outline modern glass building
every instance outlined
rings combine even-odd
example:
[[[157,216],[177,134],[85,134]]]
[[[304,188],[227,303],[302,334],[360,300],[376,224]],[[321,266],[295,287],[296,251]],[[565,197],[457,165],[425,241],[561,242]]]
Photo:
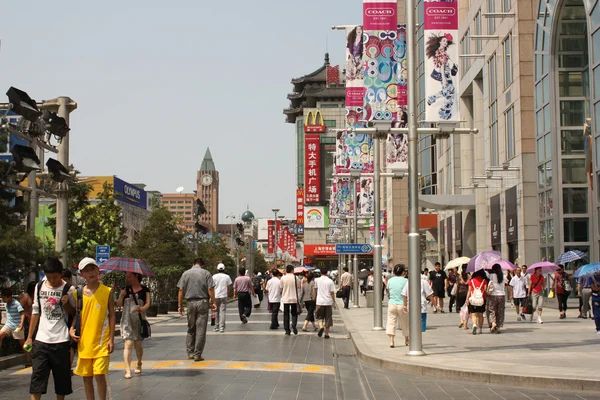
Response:
[[[537,183],[539,207],[539,225],[540,257],[552,260],[564,251],[578,249],[589,252],[590,259],[597,260],[599,253],[598,194],[600,154],[595,147],[600,144],[598,122],[600,114],[600,4],[597,0],[542,0],[537,3],[534,49],[535,53],[535,124],[537,164]],[[584,126],[588,120],[591,149],[586,145]]]

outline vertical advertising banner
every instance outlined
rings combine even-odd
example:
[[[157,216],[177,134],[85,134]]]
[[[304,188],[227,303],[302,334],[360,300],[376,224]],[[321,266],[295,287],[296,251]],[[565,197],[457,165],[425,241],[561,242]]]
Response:
[[[398,93],[396,49],[400,44],[398,35],[397,12],[397,1],[383,0],[363,0],[364,52],[363,58],[365,71],[364,76],[365,96],[364,94],[365,119],[369,121],[374,120],[381,120],[392,121],[397,120],[399,108]]]
[[[518,187],[514,186],[506,190],[505,195],[505,210],[506,232],[506,242],[511,243],[518,242],[518,221],[517,194],[517,188]]]
[[[424,2],[424,31],[425,53],[425,76],[426,118],[427,122],[460,122],[458,106],[458,83],[460,79],[458,64],[459,57],[458,40],[458,0],[445,0],[443,1],[430,1]]]
[[[274,251],[274,225],[272,220],[268,220],[268,253],[273,255]]]
[[[385,236],[387,231],[387,211],[385,210],[381,210],[380,213],[380,233],[379,231],[381,241],[383,242],[385,240]],[[371,217],[369,229],[370,231],[370,244],[374,246],[374,236],[375,232],[374,227],[374,221]]]
[[[501,215],[500,194],[496,194],[490,198],[490,211],[491,233],[491,243],[493,246],[497,246],[501,245]]]
[[[296,233],[299,235],[304,235],[304,189],[297,189],[296,213],[296,218],[297,229]]]
[[[314,203],[320,201],[320,141],[320,134],[305,134],[305,141],[305,203]]]
[[[337,217],[350,214],[351,210],[352,196],[350,182],[350,178],[333,178],[332,182],[330,204],[330,210],[329,215],[332,216]]]
[[[373,178],[369,177],[360,179],[359,196],[359,215],[370,216],[373,212],[374,189],[373,184]]]

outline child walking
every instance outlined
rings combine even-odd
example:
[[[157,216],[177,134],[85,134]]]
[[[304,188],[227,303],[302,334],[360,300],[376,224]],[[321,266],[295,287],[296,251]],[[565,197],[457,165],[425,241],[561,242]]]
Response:
[[[106,400],[108,384],[107,377],[110,360],[110,355],[114,349],[115,314],[113,290],[99,282],[99,269],[94,259],[86,257],[79,264],[78,269],[88,284],[74,293],[77,314],[70,331],[71,337],[78,342],[78,360],[75,374],[83,377],[84,387],[87,400],[94,400],[94,378],[96,381],[98,393],[101,400]],[[79,332],[75,329],[79,324]]]

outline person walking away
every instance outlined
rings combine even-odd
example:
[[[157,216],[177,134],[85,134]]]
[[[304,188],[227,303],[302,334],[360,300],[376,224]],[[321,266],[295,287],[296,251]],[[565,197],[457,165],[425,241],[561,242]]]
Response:
[[[24,309],[25,319],[23,330],[24,338],[28,337],[32,315],[32,308],[36,283],[32,281],[28,283],[27,287],[25,292],[18,297],[18,301]]]
[[[473,323],[472,334],[476,335],[479,330],[480,333],[483,325],[483,314],[486,309],[486,305],[487,279],[485,271],[482,269],[474,272],[469,282],[469,289],[466,302],[469,308],[469,313],[471,314]]]
[[[511,280],[509,284],[512,294],[513,304],[514,304],[517,316],[517,321],[519,322],[526,319],[526,315],[521,312],[520,307],[524,307],[525,301],[526,297],[527,298],[526,279],[522,274],[519,268],[515,270],[515,273]]]
[[[558,266],[559,268],[554,276],[553,283],[553,289],[556,295],[558,302],[559,313],[560,313],[559,319],[566,319],[567,303],[568,299],[571,293],[572,288],[570,280],[570,276],[564,271],[564,266],[559,264]]]
[[[280,281],[282,293],[282,301],[284,305],[284,311],[283,309],[285,335],[290,335],[292,330],[296,336],[298,334],[297,327],[297,321],[298,311],[297,306],[300,300],[298,292],[298,282],[296,277],[294,274],[294,269],[293,265],[287,265],[286,270],[286,275],[282,277]],[[290,328],[290,313],[291,315],[291,331]]]
[[[530,281],[530,276],[527,272],[527,265],[522,265],[521,268],[521,274],[524,279],[526,291],[526,293],[529,293]]]
[[[534,274],[529,278],[530,284],[528,294],[532,299],[532,310],[537,310],[538,317],[537,318],[537,324],[543,324],[542,318],[543,304],[543,290],[545,282],[545,279],[541,272],[541,268],[536,268]],[[530,322],[534,321],[533,320],[533,312],[530,318]]]
[[[428,276],[422,276],[421,281],[421,291],[420,295],[421,313],[421,331],[426,333],[427,313],[427,306],[428,302],[432,300],[434,295],[433,290],[428,283]],[[407,282],[404,287],[402,291],[403,301],[403,311],[407,314],[407,318],[410,320],[409,304],[410,300],[409,295],[409,283]],[[409,334],[409,330],[407,330],[406,333],[403,330],[403,334],[405,337],[405,344],[408,344],[410,340],[410,336],[407,343],[406,338]]]
[[[25,342],[23,330],[26,318],[23,307],[17,300],[13,298],[12,293],[10,288],[2,288],[0,294],[2,300],[5,304],[7,319],[5,324],[0,331],[0,345],[5,337],[13,337],[19,344],[22,348]],[[29,353],[25,353],[27,358],[26,363],[30,364],[30,358]]]
[[[367,290],[368,290],[372,291],[374,288],[374,273],[373,269],[371,269],[367,278]]]
[[[233,285],[234,295],[234,299],[238,299],[238,311],[242,324],[247,324],[252,311],[252,300],[251,296],[255,295],[255,294],[251,278],[245,275],[246,271],[245,267],[240,267],[238,271],[239,275],[235,280]]]
[[[270,329],[278,329],[279,327],[278,316],[282,295],[281,283],[280,278],[280,273],[275,267],[272,272],[271,277],[268,281],[266,285],[265,291],[268,297],[269,307],[271,314],[271,322]]]
[[[314,331],[317,331],[318,329],[315,323],[315,313],[316,303],[315,286],[314,275],[312,272],[308,272],[308,273],[302,282],[301,291],[301,298],[304,303],[306,309],[307,315],[306,315],[302,330],[304,332],[308,332],[307,328],[309,323],[313,323],[312,324]]]
[[[593,313],[596,331],[599,336],[600,334],[600,272],[596,272],[594,276],[590,278],[592,282],[591,285],[592,295],[591,297],[592,301]]]
[[[434,313],[440,312],[444,314],[443,304],[445,296],[445,291],[448,285],[448,277],[445,271],[441,270],[441,265],[438,261],[435,264],[435,270],[430,272],[429,277],[429,283],[432,289],[434,294],[433,301],[434,308]]]
[[[110,354],[114,351],[115,313],[115,303],[112,289],[100,283],[99,269],[94,259],[87,257],[80,261],[78,267],[81,275],[87,283],[84,287],[72,292],[78,315],[74,321],[70,331],[70,337],[78,343],[78,359],[75,374],[83,377],[85,395],[88,400],[94,400],[94,381],[95,379],[100,400],[107,400],[108,381],[107,377],[110,360]],[[76,328],[78,318],[80,318],[79,333]]]
[[[180,315],[183,315],[183,299],[187,299],[187,323],[188,327],[186,341],[186,347],[188,358],[197,361],[204,361],[202,355],[206,341],[206,334],[208,319],[209,304],[211,305],[212,311],[216,311],[216,305],[214,287],[214,282],[211,275],[205,268],[205,264],[203,258],[197,258],[191,268],[183,273],[177,285],[179,289],[178,296],[178,307]]]
[[[72,272],[68,269],[63,269],[62,276],[62,280],[66,282],[68,286],[76,286],[73,281],[73,277]],[[70,345],[70,366],[74,365],[73,364],[74,356],[77,350],[78,344],[69,337]],[[68,313],[67,320],[67,325],[69,329],[72,325],[73,321],[75,312],[72,313],[74,314]]]
[[[254,286],[254,291],[258,297],[259,302],[253,307],[256,308],[260,308],[260,305],[263,300],[263,289],[261,272],[256,273],[256,272],[253,273],[254,277],[252,278],[253,288]]]
[[[43,282],[35,284],[31,295],[33,299],[31,323],[25,346],[32,346],[32,373],[30,383],[31,400],[39,400],[42,394],[46,394],[50,372],[52,372],[57,400],[61,400],[72,393],[72,380],[71,375],[69,326],[67,324],[67,315],[75,314],[74,303],[69,301],[69,295],[72,291],[72,286],[62,280],[62,264],[57,257],[49,257],[44,263],[43,268],[46,278]]]
[[[317,280],[315,286],[316,292],[316,304],[317,308],[316,313],[316,317],[319,321],[319,327],[318,336],[322,337],[325,331],[325,339],[329,339],[329,331],[333,323],[332,313],[334,308],[336,307],[335,302],[335,290],[333,281],[327,276],[327,268],[323,267],[321,270],[321,277]]]
[[[226,312],[229,289],[233,282],[232,281],[229,275],[225,274],[225,265],[221,263],[217,265],[217,273],[213,275],[216,310],[216,323],[213,331],[224,333],[226,325]]]
[[[584,276],[578,279],[578,295],[580,298],[581,305],[581,309],[580,314],[583,319],[591,318],[590,311],[590,301],[592,292],[591,285],[592,281],[591,277]]]
[[[504,283],[505,279],[504,274],[499,264],[494,264],[489,275],[489,281],[487,291],[488,294],[487,299],[487,310],[489,314],[490,333],[500,333],[500,330],[503,326],[505,314],[505,306],[506,302],[505,287]]]
[[[390,347],[395,348],[395,334],[398,322],[405,338],[405,345],[408,345],[409,339],[409,324],[408,315],[404,309],[404,300],[402,294],[404,287],[408,282],[406,278],[406,270],[404,264],[396,264],[393,269],[394,276],[388,280],[388,291],[389,295],[388,310],[386,332],[390,339]]]
[[[342,292],[342,296],[344,304],[344,308],[347,309],[349,308],[349,303],[352,285],[353,279],[352,274],[350,274],[347,266],[343,268],[344,273],[342,275],[340,279],[340,284]]]
[[[469,278],[466,268],[462,268],[462,273],[458,276],[456,286],[457,284],[456,299],[456,307],[457,311],[461,312],[463,307],[466,303],[467,296],[469,288],[468,282]],[[464,313],[464,319],[461,313],[461,321],[458,327],[460,328],[464,327],[465,330],[468,330],[468,317],[469,315],[468,310]]]
[[[447,275],[448,277],[448,284],[446,290],[446,292],[449,298],[449,311],[451,314],[456,301],[456,295],[452,293],[453,289],[457,282],[458,277],[457,268],[453,268],[455,269],[451,269]],[[456,306],[456,312],[459,313],[459,308]]]
[[[137,375],[142,373],[143,345],[142,344],[143,338],[141,332],[142,320],[145,320],[145,313],[151,304],[150,289],[146,286],[141,284],[142,279],[142,275],[137,273],[127,272],[126,277],[127,286],[121,291],[117,300],[117,307],[123,307],[122,318],[121,316],[120,327],[121,336],[124,342],[124,349],[123,353],[125,368],[124,379],[131,379],[131,371],[130,367],[132,359],[132,350],[135,348],[137,363],[133,373]]]

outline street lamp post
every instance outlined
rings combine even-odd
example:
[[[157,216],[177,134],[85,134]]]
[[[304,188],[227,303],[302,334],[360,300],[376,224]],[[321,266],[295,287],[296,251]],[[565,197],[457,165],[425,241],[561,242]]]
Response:
[[[273,208],[272,211],[274,214],[274,218],[273,239],[274,259],[274,263],[276,269],[277,267],[277,223],[278,219],[277,214],[281,210],[277,208]]]

